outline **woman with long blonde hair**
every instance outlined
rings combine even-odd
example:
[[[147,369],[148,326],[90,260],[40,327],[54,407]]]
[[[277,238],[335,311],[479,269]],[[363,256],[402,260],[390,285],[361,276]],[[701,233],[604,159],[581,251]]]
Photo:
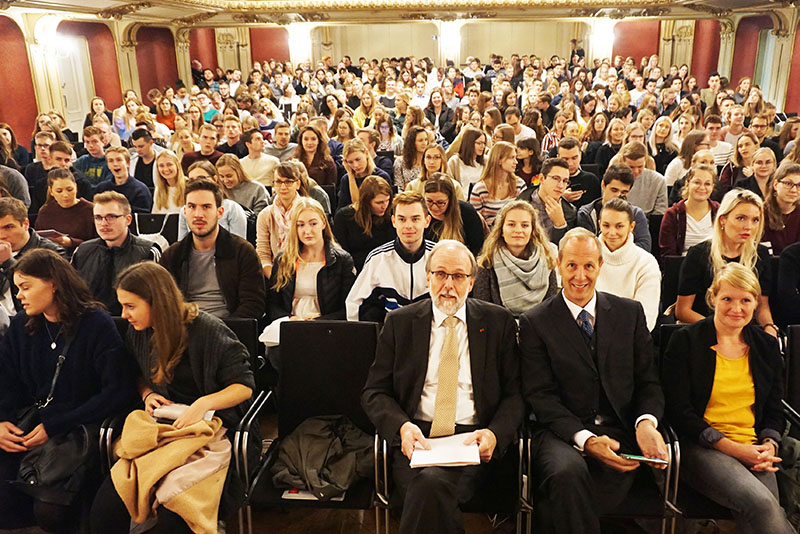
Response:
[[[469,203],[459,200],[452,179],[444,173],[436,173],[425,182],[423,193],[431,218],[431,222],[425,232],[425,239],[436,242],[446,239],[462,242],[476,255],[480,252],[484,239],[484,229],[480,217],[475,210]]]
[[[469,202],[483,218],[488,226],[492,226],[495,218],[504,205],[517,197],[525,189],[525,182],[515,174],[517,162],[516,155],[516,148],[513,144],[501,141],[495,144],[489,152],[488,160],[483,169],[480,180],[475,184],[469,198]]]
[[[690,248],[681,267],[677,304],[675,310],[676,319],[684,323],[694,323],[711,314],[706,302],[706,293],[716,275],[727,263],[736,262],[757,273],[762,285],[762,294],[757,315],[758,322],[772,335],[777,335],[768,300],[769,283],[767,270],[768,250],[759,244],[764,228],[764,210],[761,198],[750,190],[734,189],[725,194],[718,209],[711,239],[700,243]]]
[[[293,208],[288,238],[283,251],[278,254],[268,284],[267,304],[269,317],[271,321],[287,316],[292,320],[327,319],[345,319],[345,300],[355,280],[355,269],[351,255],[337,246],[321,204],[310,198],[303,197],[296,200]]]
[[[232,154],[224,154],[217,160],[216,167],[220,185],[230,198],[240,204],[243,208],[256,216],[269,204],[270,196],[262,184],[253,181],[245,172],[238,158]]]
[[[153,213],[178,213],[185,204],[184,190],[186,180],[178,158],[172,151],[162,151],[156,158],[155,163],[157,171],[155,185]]]
[[[527,201],[515,200],[506,204],[500,212],[478,258],[478,268],[472,293],[473,297],[506,307],[517,317],[529,309],[557,292],[558,285],[555,273],[557,251],[539,222],[535,208]]]

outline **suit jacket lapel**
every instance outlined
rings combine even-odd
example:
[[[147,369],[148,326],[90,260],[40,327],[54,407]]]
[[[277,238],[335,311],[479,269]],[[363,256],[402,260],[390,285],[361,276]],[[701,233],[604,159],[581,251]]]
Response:
[[[483,388],[486,360],[486,348],[487,338],[485,329],[486,325],[482,310],[468,299],[467,302],[467,323],[471,378],[473,390],[473,396],[476,413],[479,419],[482,413]]]
[[[597,372],[597,368],[588,346],[584,341],[583,335],[575,319],[570,312],[564,300],[563,294],[551,300],[553,316],[552,326],[560,331],[561,338],[566,340],[580,356],[590,368]]]
[[[428,367],[429,360],[431,327],[433,315],[432,310],[432,302],[428,299],[428,305],[423,308],[417,315],[414,320],[411,331],[411,349],[410,353],[401,356],[410,360],[409,375],[413,381],[413,391],[410,399],[419,399],[421,398]]]

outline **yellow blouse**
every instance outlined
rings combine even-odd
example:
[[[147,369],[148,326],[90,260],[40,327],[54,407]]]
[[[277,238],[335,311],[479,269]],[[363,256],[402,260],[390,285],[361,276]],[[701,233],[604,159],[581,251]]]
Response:
[[[753,410],[755,402],[755,394],[749,359],[749,352],[739,359],[729,359],[716,351],[716,368],[711,395],[704,414],[704,418],[707,423],[730,439],[739,443],[752,444],[757,442],[755,427],[755,416]]]

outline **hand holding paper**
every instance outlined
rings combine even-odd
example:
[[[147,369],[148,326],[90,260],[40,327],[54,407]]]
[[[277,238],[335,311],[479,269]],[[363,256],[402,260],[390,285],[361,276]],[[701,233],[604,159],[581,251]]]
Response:
[[[470,433],[464,443],[466,446],[476,442],[479,446],[480,458],[482,462],[486,462],[490,461],[497,443],[496,437],[492,431],[488,429],[480,429]]]
[[[422,448],[422,443],[418,443],[411,456],[410,467],[414,468],[434,466],[447,467],[456,467],[480,464],[481,458],[478,444],[473,434],[458,434],[450,436],[437,438],[429,438],[427,442],[428,448]]]

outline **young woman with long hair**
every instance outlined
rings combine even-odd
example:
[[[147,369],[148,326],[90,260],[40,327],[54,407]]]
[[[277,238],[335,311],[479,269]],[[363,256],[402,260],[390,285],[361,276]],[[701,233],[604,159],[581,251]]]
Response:
[[[262,184],[253,181],[245,172],[238,158],[233,154],[224,154],[217,160],[216,167],[220,185],[230,198],[238,203],[248,212],[256,216],[269,204],[269,195],[265,188]]]
[[[458,199],[466,200],[466,195],[463,191],[460,184],[451,177],[447,175],[447,169],[445,163],[445,152],[441,145],[434,144],[427,147],[423,153],[423,167],[419,177],[406,185],[405,191],[413,191],[422,194],[424,190],[425,183],[434,175],[438,173],[443,174],[452,181]]]
[[[603,175],[611,160],[619,151],[623,144],[626,127],[625,123],[621,119],[615,118],[610,120],[606,133],[605,141],[598,149],[594,161],[599,167],[599,175]]]
[[[299,160],[305,166],[309,176],[321,185],[336,185],[338,180],[338,175],[334,161],[330,154],[328,143],[324,139],[319,131],[314,126],[305,126],[298,132],[298,144],[292,158]]]
[[[342,247],[352,255],[356,269],[360,271],[370,251],[379,246],[396,238],[396,232],[391,222],[391,211],[390,207],[392,191],[388,183],[382,178],[375,176],[368,176],[362,183],[359,189],[359,198],[356,202],[338,210],[334,218],[333,231],[337,241]]]
[[[345,110],[340,109],[336,111],[334,120],[328,132],[329,137],[343,144],[356,137],[356,126],[353,120]]]
[[[495,218],[504,205],[517,197],[526,188],[524,180],[515,175],[517,161],[516,156],[516,147],[512,144],[505,142],[499,142],[493,146],[489,154],[488,160],[484,168],[480,179],[474,186],[469,198],[469,202],[483,218],[488,226],[491,227]]]
[[[470,186],[478,181],[482,173],[487,145],[487,135],[479,129],[468,125],[460,136],[460,145],[457,153],[451,156],[447,163],[447,173],[458,181],[465,194],[469,191]]]
[[[797,206],[800,202],[800,164],[791,163],[780,166],[771,181],[764,204],[765,220],[764,234],[761,239],[762,243],[768,243],[774,256],[780,255],[787,246],[800,241],[800,210]]]
[[[156,105],[156,121],[167,126],[171,132],[175,130],[175,119],[177,115],[172,102],[168,97],[162,96],[158,101]]]
[[[435,173],[431,178],[425,181],[423,195],[427,203],[431,221],[425,232],[426,239],[435,242],[444,239],[453,239],[463,243],[475,254],[479,253],[484,242],[483,225],[480,218],[474,208],[468,203],[459,199],[452,179],[444,173]]]
[[[393,152],[395,156],[402,155],[403,144],[403,140],[397,133],[390,115],[375,120],[375,128],[379,135],[380,140],[376,148],[376,152]]]
[[[276,256],[274,268],[268,283],[267,303],[268,315],[271,321],[285,317],[295,320],[326,319],[345,319],[345,300],[356,278],[353,260],[349,253],[338,247],[321,205],[313,199],[303,197],[297,200],[293,208],[288,237],[283,251]]]
[[[75,176],[68,170],[56,166],[48,172],[47,179],[48,186],[47,193],[48,200],[39,210],[34,227],[37,231],[54,230],[65,235],[51,238],[56,243],[66,248],[70,256],[74,250],[84,241],[97,236],[93,218],[93,203],[78,196],[78,187]]]
[[[692,159],[697,151],[710,148],[710,142],[708,133],[702,130],[693,130],[687,134],[681,145],[679,154],[669,164],[663,174],[665,178],[668,187],[672,186],[675,182],[685,176],[691,166]]]
[[[734,188],[741,188],[748,189],[759,195],[762,199],[766,199],[769,190],[771,186],[772,177],[776,170],[777,166],[776,158],[774,153],[769,147],[763,147],[757,149],[753,155],[752,160],[752,164],[753,174],[747,178],[741,179],[734,183]]]
[[[375,109],[378,104],[377,99],[371,90],[370,86],[366,86],[366,88],[362,90],[360,97],[360,105],[356,109],[353,116],[353,120],[357,128],[363,128],[371,125]]]
[[[157,155],[155,162],[157,171],[156,175],[154,196],[153,213],[178,213],[185,204],[184,192],[186,180],[178,158],[172,151],[163,151]]]
[[[713,157],[708,150],[710,158],[710,163],[694,165],[690,168],[685,180],[685,185],[676,183],[673,187],[682,189],[681,199],[667,209],[662,219],[659,235],[659,245],[662,257],[670,256],[685,255],[689,248],[712,237],[714,220],[720,204],[710,199],[716,178],[716,168],[713,164]]]
[[[540,148],[538,139],[530,137],[519,140],[516,144],[516,148],[518,163],[517,162],[516,174],[522,178],[528,185],[538,185],[538,177],[541,168],[542,160],[540,153]]]
[[[737,262],[756,273],[762,283],[762,295],[759,300],[758,321],[771,335],[777,335],[768,300],[768,249],[759,245],[764,227],[764,213],[762,200],[752,190],[734,189],[725,194],[718,210],[711,239],[689,248],[681,268],[677,304],[675,310],[676,319],[684,323],[693,323],[703,319],[711,313],[705,299],[707,291],[716,275],[727,263]]]
[[[255,384],[247,349],[221,320],[200,310],[196,304],[186,302],[172,277],[164,267],[149,261],[133,265],[122,272],[116,282],[117,297],[122,307],[122,315],[129,323],[126,338],[126,348],[138,367],[138,392],[148,415],[153,416],[155,410],[174,403],[188,405],[187,409],[172,422],[173,432],[179,435],[195,424],[198,432],[205,431],[216,437],[211,442],[225,464],[229,464],[232,438],[235,429],[249,407]],[[130,509],[136,509],[136,495],[120,494],[112,481],[113,471],[98,491],[91,512],[92,532],[124,532],[129,530],[131,521]],[[221,496],[240,483],[234,469],[228,467],[226,484],[212,485],[196,497],[200,500],[192,508],[192,523],[224,517],[232,511],[219,509]],[[187,517],[160,505],[157,510],[158,529],[178,533],[190,532]],[[252,444],[261,443],[257,427],[251,430]],[[120,439],[125,440],[127,427],[134,420],[135,412],[127,420]],[[158,457],[161,449],[176,441],[171,441],[147,453]],[[209,421],[204,421],[205,414],[213,409],[215,416]],[[214,514],[204,513],[204,509],[214,510]]]
[[[59,439],[82,425],[99,426],[106,417],[121,415],[134,399],[134,374],[126,356],[122,340],[110,316],[94,298],[86,283],[67,261],[51,250],[36,248],[26,253],[15,263],[13,295],[23,307],[10,321],[0,345],[0,465],[0,480],[17,480],[20,463],[28,452],[37,451],[50,440]],[[15,529],[37,525],[50,532],[78,532],[75,517],[96,490],[99,471],[90,469],[83,480],[71,479],[77,491],[73,505],[55,503],[31,497],[6,483],[0,484],[0,529]],[[34,418],[20,418],[29,407],[39,414]],[[48,392],[54,379],[57,372],[57,383],[50,399]],[[36,402],[47,404],[37,411]],[[90,462],[99,464],[100,458],[94,457]],[[62,354],[64,364],[59,363]]]
[[[422,171],[422,160],[423,154],[429,143],[429,138],[427,133],[423,127],[419,126],[412,126],[407,132],[404,142],[403,150],[403,154],[401,158],[396,158],[394,164],[394,177],[395,185],[401,190],[405,190],[405,185],[418,178]]]
[[[485,241],[481,254],[477,258],[478,268],[472,293],[473,297],[506,307],[517,317],[535,305],[558,292],[558,284],[555,272],[557,251],[539,223],[535,208],[527,201],[515,200],[506,204],[500,212],[492,229]]]
[[[656,167],[656,171],[663,175],[670,162],[678,155],[679,149],[675,144],[673,140],[672,129],[672,122],[666,115],[658,118],[655,122],[647,143],[649,153],[655,161]]]
[[[23,169],[32,161],[31,155],[26,148],[19,144],[13,129],[9,124],[0,121],[0,141],[4,141],[9,150],[11,157],[18,166]]]
[[[717,199],[734,187],[738,181],[751,177],[754,171],[752,165],[753,157],[756,151],[759,147],[759,142],[756,136],[752,133],[748,131],[742,134],[736,142],[733,155],[730,160],[721,170],[718,190],[713,198]]]

